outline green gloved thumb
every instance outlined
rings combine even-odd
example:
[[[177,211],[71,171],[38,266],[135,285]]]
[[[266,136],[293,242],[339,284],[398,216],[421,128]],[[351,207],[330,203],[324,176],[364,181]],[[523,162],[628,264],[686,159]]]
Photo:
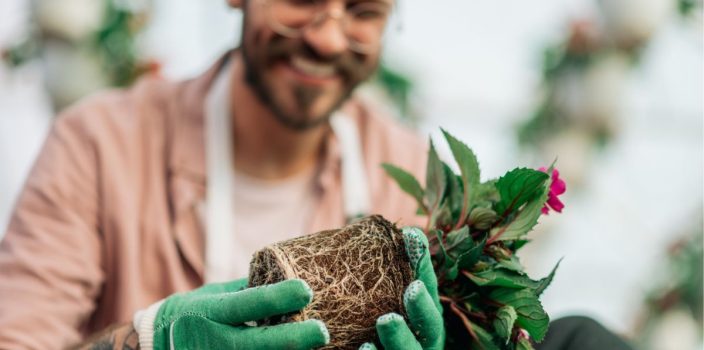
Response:
[[[429,243],[423,231],[416,227],[403,227],[402,232],[406,248],[407,254],[415,273],[415,279],[422,281],[439,312],[442,314],[443,310],[439,300],[438,291],[438,284],[436,275],[433,267],[429,250]]]

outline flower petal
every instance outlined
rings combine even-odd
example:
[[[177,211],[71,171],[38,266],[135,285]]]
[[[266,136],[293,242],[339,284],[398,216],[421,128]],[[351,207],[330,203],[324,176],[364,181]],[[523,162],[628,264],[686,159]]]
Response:
[[[559,213],[561,213],[564,207],[564,204],[556,197],[558,196],[549,196],[547,203],[553,210]]]
[[[541,209],[542,214],[547,215],[549,214],[549,209],[547,205],[543,205],[545,206]]]
[[[560,195],[566,192],[566,184],[563,180],[558,178],[558,179],[553,180],[550,187],[550,192],[555,194],[556,195]]]

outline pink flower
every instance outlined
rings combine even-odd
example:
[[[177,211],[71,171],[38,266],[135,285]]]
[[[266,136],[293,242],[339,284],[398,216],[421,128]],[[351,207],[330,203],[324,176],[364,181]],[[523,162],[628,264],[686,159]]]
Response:
[[[543,214],[548,215],[550,209],[551,209],[559,213],[561,213],[564,207],[564,205],[557,196],[559,196],[566,192],[566,184],[563,180],[559,178],[559,172],[557,169],[553,169],[552,175],[552,179],[548,196],[547,202],[541,210]],[[547,168],[542,167],[537,170],[544,172],[547,172]]]
[[[530,335],[527,330],[523,329],[524,328],[519,328],[518,331],[517,338],[520,339],[530,339]]]

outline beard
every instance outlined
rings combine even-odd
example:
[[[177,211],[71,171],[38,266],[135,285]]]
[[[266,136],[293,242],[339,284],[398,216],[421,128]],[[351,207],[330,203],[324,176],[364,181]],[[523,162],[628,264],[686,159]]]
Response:
[[[349,51],[333,56],[323,57],[301,39],[292,39],[277,35],[271,38],[269,42],[263,45],[259,35],[252,36],[249,43],[245,34],[241,48],[243,53],[246,83],[251,87],[260,101],[269,108],[276,120],[289,129],[297,131],[305,131],[327,123],[332,113],[340,107],[351,95],[356,87],[372,75],[378,66],[378,58],[374,56],[366,56]],[[299,56],[317,62],[333,65],[342,82],[342,90],[324,110],[316,114],[312,113],[312,108],[326,92],[325,87],[297,84],[289,87],[294,106],[287,106],[284,100],[276,94],[272,77],[266,78],[268,69],[281,62],[288,64],[289,59],[294,56]]]

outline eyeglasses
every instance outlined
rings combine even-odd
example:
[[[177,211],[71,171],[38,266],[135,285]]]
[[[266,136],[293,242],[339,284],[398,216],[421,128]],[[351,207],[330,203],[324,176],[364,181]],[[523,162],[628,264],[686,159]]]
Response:
[[[291,38],[299,38],[308,28],[322,24],[329,18],[339,21],[346,36],[349,41],[350,49],[360,53],[370,53],[380,45],[386,24],[392,10],[392,6],[390,2],[378,0],[364,0],[352,2],[344,5],[344,8],[330,6],[328,0],[262,0],[268,15],[269,24],[274,31],[281,35]]]

